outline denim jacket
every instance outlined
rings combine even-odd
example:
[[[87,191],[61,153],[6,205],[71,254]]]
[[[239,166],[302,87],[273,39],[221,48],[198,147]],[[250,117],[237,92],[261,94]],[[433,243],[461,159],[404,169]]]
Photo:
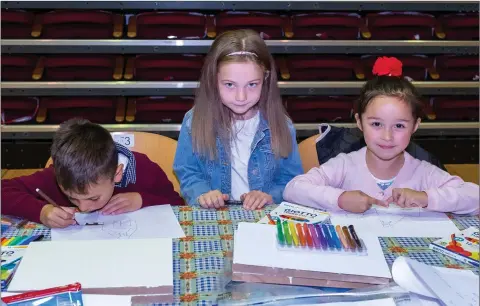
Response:
[[[202,194],[214,190],[219,190],[224,194],[231,195],[231,164],[229,160],[229,153],[223,146],[219,138],[217,138],[217,157],[214,161],[193,152],[192,144],[191,127],[193,108],[185,115],[180,132],[174,163],[174,170],[180,182],[182,196],[189,205],[196,205],[198,197]],[[274,202],[280,204],[283,200],[283,192],[287,183],[296,176],[303,173],[296,137],[296,133],[293,124],[287,121],[292,139],[292,151],[288,157],[276,159],[271,147],[270,141],[271,137],[268,124],[264,117],[260,115],[260,122],[251,147],[251,154],[248,165],[248,181],[250,190],[258,190],[270,194]]]

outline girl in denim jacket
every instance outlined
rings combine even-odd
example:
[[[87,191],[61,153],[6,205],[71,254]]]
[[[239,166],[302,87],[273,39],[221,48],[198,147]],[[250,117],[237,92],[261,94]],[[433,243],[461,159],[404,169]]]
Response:
[[[303,172],[297,146],[295,130],[284,109],[277,84],[277,74],[274,61],[264,41],[256,32],[249,30],[238,30],[223,33],[214,41],[205,61],[196,95],[194,107],[185,115],[181,129],[174,164],[174,170],[180,182],[182,195],[189,205],[198,204],[205,208],[219,208],[231,201],[242,201],[245,209],[258,209],[267,204],[280,203],[285,186],[292,179]]]

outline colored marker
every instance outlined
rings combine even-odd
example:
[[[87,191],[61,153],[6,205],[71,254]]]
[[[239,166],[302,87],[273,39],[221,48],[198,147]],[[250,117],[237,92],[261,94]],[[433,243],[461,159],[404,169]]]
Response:
[[[338,251],[342,249],[342,245],[340,240],[336,233],[335,228],[333,225],[327,225],[331,234],[333,240]]]
[[[353,226],[354,225],[349,225],[348,228],[352,237],[356,244],[359,250],[363,250],[361,249],[363,248],[360,240]]]
[[[298,247],[299,245],[299,239],[298,235],[296,231],[295,224],[292,222],[288,222],[287,220],[289,228],[291,236],[292,236],[293,244],[294,246]]]
[[[455,239],[456,238],[455,234],[452,234],[451,236],[452,244],[453,246],[457,246],[458,244]]]
[[[310,248],[314,248],[314,244],[312,234],[309,229],[308,225],[305,223],[303,223],[303,231],[305,234],[306,239],[308,247]]]
[[[313,245],[313,247],[317,249],[321,248],[321,245],[319,241],[318,236],[316,232],[315,227],[313,224],[309,224],[307,225],[312,239]]]
[[[19,244],[19,242],[23,241],[25,238],[25,236],[15,236],[17,237],[13,237],[13,238],[9,243],[9,245],[15,245]]]
[[[337,225],[335,228],[337,234],[340,239],[343,246],[344,250],[348,250],[349,247],[343,234],[341,229],[340,225]]]
[[[283,227],[283,231],[285,239],[286,245],[288,246],[292,246],[292,236],[291,236],[288,224],[288,221],[284,221],[282,225]]]
[[[321,246],[323,250],[328,249],[328,240],[324,233],[323,232],[322,228],[320,224],[316,224],[315,226],[321,245]]]
[[[272,219],[270,214],[266,214],[267,217],[269,221],[269,224],[274,225],[277,223]]]
[[[296,227],[296,231],[298,235],[300,244],[303,247],[307,246],[306,245],[306,235],[303,231],[303,228],[301,224],[299,223],[298,223],[294,226]]]
[[[356,245],[352,238],[351,237],[347,227],[343,225],[342,230],[350,249],[355,250],[356,246]]]
[[[5,243],[6,246],[7,244],[7,246],[12,244],[10,244],[15,238],[16,237],[11,237],[10,239],[9,237]]]
[[[285,245],[285,238],[283,232],[283,230],[281,222],[279,222],[276,224],[277,230],[277,237],[279,242],[281,246]]]
[[[327,226],[328,225],[322,224],[321,227],[327,242],[328,248],[334,249],[335,248],[335,244]]]
[[[7,238],[3,237],[1,240],[1,244],[3,247],[4,244],[7,240]]]

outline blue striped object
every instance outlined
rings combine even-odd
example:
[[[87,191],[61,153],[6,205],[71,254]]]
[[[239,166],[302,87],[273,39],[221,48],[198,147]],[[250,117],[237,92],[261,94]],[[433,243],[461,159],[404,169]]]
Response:
[[[121,182],[115,184],[115,187],[125,188],[126,187],[130,184],[135,184],[136,182],[136,163],[134,154],[126,147],[120,144],[116,143],[115,143],[118,153],[123,155],[128,158],[128,164],[126,168]]]

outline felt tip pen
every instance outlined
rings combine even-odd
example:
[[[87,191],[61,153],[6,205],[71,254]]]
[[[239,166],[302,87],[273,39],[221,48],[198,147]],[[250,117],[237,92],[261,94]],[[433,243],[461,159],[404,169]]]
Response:
[[[344,249],[346,250],[349,249],[348,243],[347,242],[342,232],[340,225],[337,225],[335,228],[336,232],[340,239]]]
[[[311,236],[312,237],[313,247],[320,250],[321,246],[315,227],[316,226],[312,224],[308,224],[308,228]]]
[[[320,224],[316,224],[315,226],[318,236],[321,246],[321,247],[323,250],[328,249],[328,240],[324,233],[323,232],[322,228]]]
[[[348,228],[353,239],[357,245],[358,249],[361,250],[363,248],[360,240],[355,230],[353,225],[349,225]]]
[[[281,245],[285,245],[285,237],[283,233],[283,230],[281,222],[278,222],[276,226],[277,228],[277,237],[280,244]]]
[[[332,237],[327,226],[328,225],[322,224],[321,227],[327,242],[328,248],[333,249],[335,248],[335,242],[334,242]]]
[[[314,248],[313,238],[311,232],[310,234],[309,228],[307,224],[308,223],[303,223],[302,228],[303,226],[303,231],[305,235],[307,246],[310,248]]]
[[[273,225],[277,224],[276,223],[272,218],[270,214],[266,214],[267,217],[269,221],[268,220],[269,224]]]
[[[288,221],[284,221],[282,225],[283,227],[283,231],[285,239],[286,245],[288,246],[292,246],[292,236],[291,236],[288,224]]]
[[[306,245],[306,241],[305,232],[304,234],[302,224],[298,223],[296,223],[295,228],[296,226],[296,231],[299,238],[299,242],[302,247],[305,247]]]
[[[342,245],[340,239],[337,234],[333,225],[327,225],[331,234],[333,240],[335,244],[335,246],[337,250],[341,250],[342,249]]]
[[[297,234],[295,226],[293,222],[288,222],[289,230],[290,230],[290,234],[292,237],[294,247],[295,246],[299,246],[299,238]]]
[[[342,230],[347,242],[352,250],[355,250],[356,246],[356,245],[352,238],[351,237],[347,227],[343,225]]]

